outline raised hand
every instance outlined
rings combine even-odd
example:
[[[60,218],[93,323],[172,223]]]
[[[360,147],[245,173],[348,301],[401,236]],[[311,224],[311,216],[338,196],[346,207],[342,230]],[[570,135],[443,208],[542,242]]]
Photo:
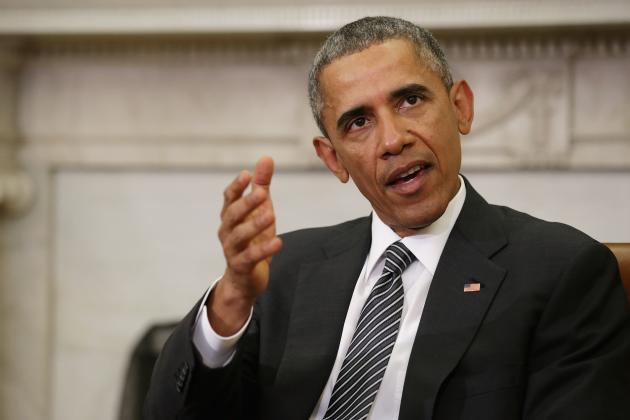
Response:
[[[273,160],[269,157],[263,157],[257,161],[253,176],[248,171],[242,171],[239,175],[224,191],[224,203],[221,213],[221,224],[218,234],[226,260],[226,271],[207,301],[208,317],[213,329],[221,335],[228,336],[239,330],[246,321],[256,297],[266,289],[269,277],[269,265],[272,256],[280,250],[282,242],[276,235],[275,216],[270,195],[270,185],[273,172]],[[252,187],[250,193],[244,193],[251,183]]]

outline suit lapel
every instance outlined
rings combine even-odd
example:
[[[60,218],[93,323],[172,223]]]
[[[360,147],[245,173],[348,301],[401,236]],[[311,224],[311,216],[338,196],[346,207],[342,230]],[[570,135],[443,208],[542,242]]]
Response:
[[[446,244],[431,284],[421,321],[412,349],[405,381],[399,419],[404,420],[430,419],[441,384],[455,367],[472,341],[507,271],[489,259],[507,243],[500,221],[501,216],[481,198],[466,181],[467,192],[465,204]],[[464,292],[464,284],[477,281],[483,286],[479,292]]]
[[[276,380],[276,387],[287,396],[280,404],[286,407],[276,407],[279,418],[290,414],[290,418],[308,418],[313,410],[330,374],[337,352],[345,318],[355,285],[361,270],[370,245],[370,218],[366,218],[330,241],[324,249],[326,256],[324,260],[303,264],[300,268],[297,286],[289,323],[287,342]]]

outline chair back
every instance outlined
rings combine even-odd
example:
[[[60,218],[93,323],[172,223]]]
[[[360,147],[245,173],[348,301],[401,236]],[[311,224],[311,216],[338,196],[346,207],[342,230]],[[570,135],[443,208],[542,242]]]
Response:
[[[176,322],[152,325],[144,334],[135,346],[129,361],[123,386],[123,390],[120,402],[118,420],[137,420],[143,418],[142,411],[144,400],[148,391],[152,372],[160,352],[163,346],[177,324]]]
[[[628,300],[630,303],[630,243],[607,243],[606,246],[608,246],[615,256],[618,262],[620,274],[622,281],[623,282]]]

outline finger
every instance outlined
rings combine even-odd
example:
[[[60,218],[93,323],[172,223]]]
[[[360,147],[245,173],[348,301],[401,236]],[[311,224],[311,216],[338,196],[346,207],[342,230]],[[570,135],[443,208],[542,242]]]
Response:
[[[262,212],[254,217],[247,219],[244,223],[239,224],[226,235],[222,243],[227,258],[230,258],[231,256],[241,252],[250,245],[253,240],[255,240],[257,236],[261,234],[275,222],[275,217],[272,211],[268,210]]]
[[[228,233],[249,216],[254,216],[260,207],[260,212],[263,210],[262,205],[268,198],[267,192],[261,189],[257,189],[239,199],[226,208],[221,217],[222,221],[220,228],[220,232],[224,231]]]
[[[261,187],[268,191],[269,189],[274,168],[274,163],[272,158],[268,156],[263,156],[257,161],[252,180],[252,185],[254,190],[258,187]]]
[[[280,250],[282,246],[282,239],[275,237],[268,241],[250,246],[233,258],[231,266],[234,271],[240,273],[248,273],[252,271],[257,264],[264,260],[268,260]]]
[[[251,180],[251,175],[248,171],[244,170],[224,189],[224,200],[223,207],[221,211],[221,216],[232,203],[241,198],[243,193],[249,184]]]

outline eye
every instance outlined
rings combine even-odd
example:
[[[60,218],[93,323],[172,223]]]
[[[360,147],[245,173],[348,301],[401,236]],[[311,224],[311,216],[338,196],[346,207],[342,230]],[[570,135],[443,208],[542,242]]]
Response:
[[[418,95],[409,95],[404,98],[404,100],[401,105],[400,108],[405,108],[410,107],[415,105],[423,99]]]
[[[348,126],[348,131],[359,129],[363,127],[367,124],[367,119],[364,117],[360,117],[351,121]]]

